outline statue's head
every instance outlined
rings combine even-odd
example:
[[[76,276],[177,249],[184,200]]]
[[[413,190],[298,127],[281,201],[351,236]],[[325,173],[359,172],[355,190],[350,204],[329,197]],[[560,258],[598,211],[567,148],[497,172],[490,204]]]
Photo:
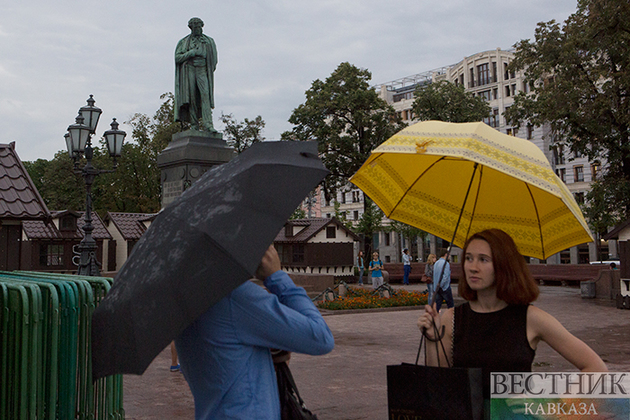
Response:
[[[188,22],[188,26],[194,34],[197,30],[200,34],[204,25],[203,21],[200,18],[196,17],[192,17]]]

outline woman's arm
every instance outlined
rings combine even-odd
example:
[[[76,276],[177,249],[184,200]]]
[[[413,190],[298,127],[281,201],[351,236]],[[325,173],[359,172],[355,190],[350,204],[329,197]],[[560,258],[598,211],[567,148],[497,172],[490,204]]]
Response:
[[[417,324],[421,332],[424,332],[426,343],[426,366],[452,366],[452,357],[453,315],[453,307],[439,314],[434,303],[432,307],[428,305],[425,306],[425,311],[418,319]],[[433,325],[434,319],[438,332],[442,333],[442,326],[444,326],[444,334],[441,345],[439,341],[431,341],[436,340],[435,331]],[[445,350],[447,357],[443,354]],[[442,345],[445,347],[443,352]]]
[[[554,317],[541,309],[534,306],[530,305],[528,309],[527,318],[527,336],[531,347],[535,349],[540,340],[545,342],[568,361],[583,372],[604,372],[608,370],[601,358],[584,342],[572,334]]]

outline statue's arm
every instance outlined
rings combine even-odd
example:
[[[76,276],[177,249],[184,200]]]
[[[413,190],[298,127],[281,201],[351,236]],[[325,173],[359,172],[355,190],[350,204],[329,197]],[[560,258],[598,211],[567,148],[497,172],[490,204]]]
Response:
[[[176,64],[181,64],[194,57],[196,54],[195,50],[186,50],[184,40],[181,40],[178,44],[176,48],[175,55],[175,60]]]

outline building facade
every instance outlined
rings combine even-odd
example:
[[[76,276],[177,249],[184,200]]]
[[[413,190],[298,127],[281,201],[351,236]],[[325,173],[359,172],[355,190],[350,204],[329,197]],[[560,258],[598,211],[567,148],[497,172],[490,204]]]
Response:
[[[416,122],[412,107],[416,88],[444,80],[464,87],[466,91],[487,101],[491,109],[490,115],[483,122],[503,133],[531,141],[542,150],[556,173],[565,183],[579,204],[584,203],[585,196],[601,168],[599,163],[589,162],[587,158],[569,153],[568,148],[555,137],[548,126],[534,126],[529,124],[519,127],[510,126],[505,119],[504,113],[514,102],[514,97],[521,92],[528,93],[531,89],[522,72],[509,71],[508,66],[514,57],[513,52],[498,49],[481,52],[467,57],[455,64],[402,78],[375,86],[382,98],[395,109],[399,116],[410,125]],[[601,258],[616,257],[616,247],[614,241],[610,245],[602,241],[599,248],[593,243],[577,246],[552,256],[542,262],[551,264],[566,263],[587,263]],[[337,213],[341,212],[349,220],[354,222],[360,219],[363,209],[363,193],[350,185],[336,193]],[[380,251],[382,259],[394,262],[400,261],[401,249],[413,247],[394,233],[383,231],[374,239],[374,248]],[[444,244],[430,234],[424,241],[418,240],[418,249],[417,257],[421,260],[429,253],[439,253]],[[335,215],[335,202],[326,202],[321,193],[322,216]],[[456,251],[453,256],[456,263],[460,258]],[[533,263],[540,262],[532,259]],[[385,226],[389,222],[384,220]]]

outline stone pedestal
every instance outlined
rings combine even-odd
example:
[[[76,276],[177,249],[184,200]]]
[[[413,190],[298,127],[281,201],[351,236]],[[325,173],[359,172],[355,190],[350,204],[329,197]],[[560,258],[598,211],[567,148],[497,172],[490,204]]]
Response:
[[[222,138],[222,133],[214,132],[214,133],[190,130],[174,134],[170,143],[158,156],[157,163],[161,171],[162,201],[163,208],[172,202],[209,169],[214,166],[228,162],[235,156],[235,151]]]

